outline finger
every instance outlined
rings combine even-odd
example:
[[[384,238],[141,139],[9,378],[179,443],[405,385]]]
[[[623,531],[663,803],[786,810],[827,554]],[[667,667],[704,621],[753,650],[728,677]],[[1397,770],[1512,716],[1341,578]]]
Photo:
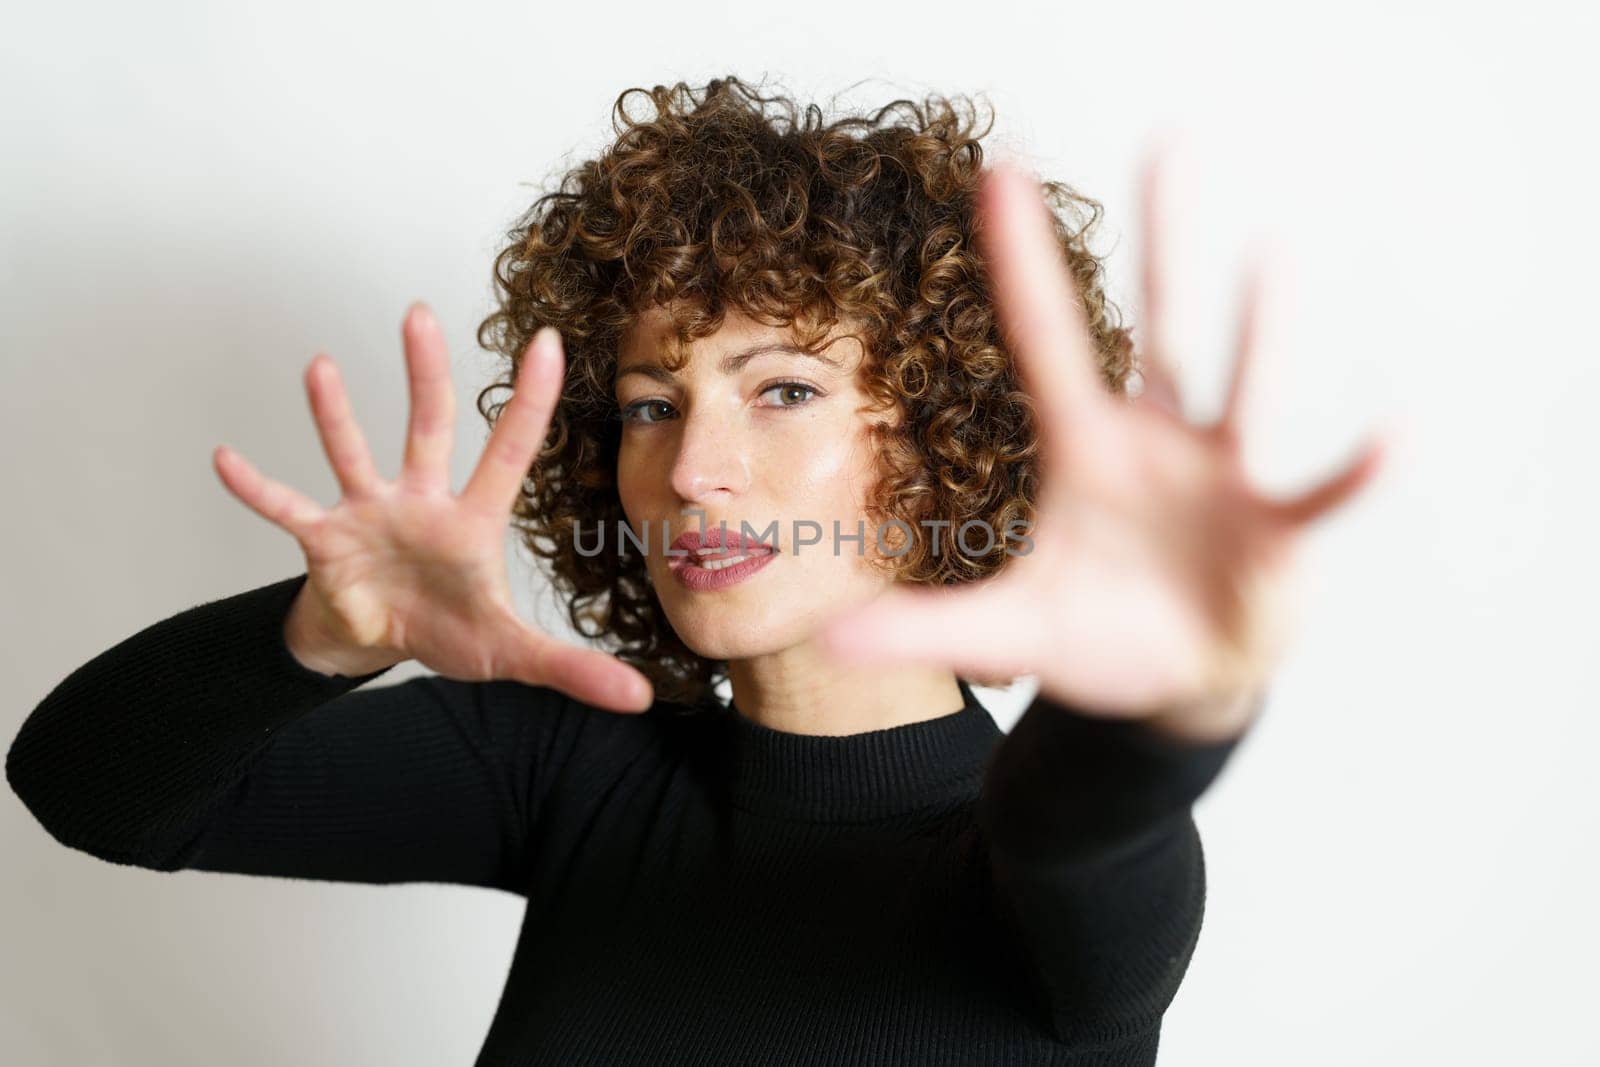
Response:
[[[934,664],[976,674],[1030,673],[1039,663],[1030,634],[1017,632],[1016,621],[1029,615],[1016,601],[1014,590],[996,578],[986,587],[891,589],[873,600],[834,618],[821,629],[819,637],[822,648],[842,664]]]
[[[1140,182],[1141,216],[1141,242],[1140,265],[1146,357],[1154,362],[1170,360],[1175,354],[1169,304],[1172,266],[1171,189],[1173,148],[1170,137],[1148,150],[1141,169]]]
[[[620,712],[646,711],[654,702],[653,686],[640,671],[610,654],[561,641],[522,625],[509,639],[517,644],[506,656],[514,677],[526,684],[549,686],[593,707]]]
[[[450,491],[449,462],[454,437],[455,399],[446,345],[437,321],[427,306],[419,302],[412,305],[402,327],[410,394],[410,414],[401,481],[415,489]]]
[[[1157,407],[1181,420],[1184,416],[1180,390],[1174,373],[1164,360],[1152,353],[1144,353],[1138,357],[1137,371],[1140,379],[1140,388],[1135,397],[1140,403]]]
[[[1261,390],[1260,357],[1269,302],[1270,274],[1279,267],[1268,261],[1266,254],[1258,252],[1247,270],[1236,332],[1234,359],[1222,410],[1214,429],[1220,439],[1233,451],[1240,452],[1256,418]]]
[[[1176,350],[1172,332],[1172,317],[1169,304],[1173,257],[1172,252],[1171,200],[1173,147],[1170,136],[1148,151],[1141,170],[1140,187],[1142,222],[1140,263],[1144,322],[1144,343],[1138,357],[1142,389],[1138,399],[1182,419],[1184,415],[1184,403],[1179,382],[1171,361]]]
[[[319,354],[311,363],[305,374],[305,384],[320,440],[344,495],[351,498],[373,494],[380,486],[380,479],[364,436],[353,415],[337,364],[325,355]]]
[[[1391,450],[1397,432],[1392,428],[1374,435],[1341,470],[1313,488],[1287,499],[1272,502],[1273,509],[1280,518],[1292,525],[1306,524],[1339,507],[1370,483]]]
[[[227,489],[256,513],[299,539],[303,539],[309,528],[323,517],[325,511],[315,501],[295,490],[261,474],[244,457],[225,446],[219,445],[213,452],[214,467]]]
[[[1006,162],[986,170],[979,192],[979,237],[994,285],[994,300],[1020,370],[1039,411],[1039,434],[1048,455],[1071,455],[1073,442],[1091,441],[1106,413],[1110,395],[1104,388],[1075,283],[1067,267],[1038,181]]]
[[[461,496],[464,501],[483,511],[499,515],[509,512],[544,441],[559,395],[564,367],[559,333],[552,327],[542,327],[524,351],[511,398],[502,409],[474,471]]]

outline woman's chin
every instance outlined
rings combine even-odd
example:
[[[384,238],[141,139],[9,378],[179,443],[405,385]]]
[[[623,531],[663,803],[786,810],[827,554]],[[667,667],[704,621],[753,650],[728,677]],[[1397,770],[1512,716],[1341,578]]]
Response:
[[[803,642],[808,634],[790,612],[775,609],[768,611],[746,611],[725,607],[704,606],[677,613],[668,612],[669,621],[682,641],[691,651],[704,658],[718,660],[747,659],[776,652]]]
[[[728,661],[752,658],[774,652],[793,643],[783,641],[759,627],[753,627],[740,631],[731,631],[727,626],[719,625],[678,630],[681,640],[696,654],[707,659]]]
[[[771,582],[760,588],[751,583],[712,592],[656,586],[667,621],[686,646],[701,657],[718,660],[748,659],[794,648],[811,640],[840,605],[881,590],[883,584],[860,580],[857,575],[824,573],[806,576],[803,581]]]

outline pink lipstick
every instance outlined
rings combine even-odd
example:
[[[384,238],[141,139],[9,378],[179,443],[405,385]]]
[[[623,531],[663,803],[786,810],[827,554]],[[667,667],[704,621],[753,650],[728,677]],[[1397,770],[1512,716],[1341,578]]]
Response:
[[[725,539],[723,525],[710,525],[702,532],[698,530],[686,531],[673,540],[670,546],[674,553],[667,556],[669,569],[682,585],[695,591],[709,591],[729,587],[748,578],[769,564],[778,552],[772,544],[741,536],[735,529],[727,528]]]

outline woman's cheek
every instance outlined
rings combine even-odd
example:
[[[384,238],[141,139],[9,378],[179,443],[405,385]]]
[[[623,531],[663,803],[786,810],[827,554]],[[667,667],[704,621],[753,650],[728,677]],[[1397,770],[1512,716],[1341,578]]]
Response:
[[[852,422],[818,420],[803,428],[804,433],[786,442],[778,469],[789,471],[788,480],[795,490],[803,495],[797,498],[799,502],[813,501],[821,514],[800,516],[823,521],[851,513],[852,508],[839,506],[841,502],[852,501],[860,486],[864,471],[864,450],[860,427]]]

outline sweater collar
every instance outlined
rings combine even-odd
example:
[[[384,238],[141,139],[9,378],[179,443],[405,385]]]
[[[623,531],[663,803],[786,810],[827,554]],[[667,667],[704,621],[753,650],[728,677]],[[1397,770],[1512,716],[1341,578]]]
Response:
[[[1004,734],[964,680],[958,679],[964,705],[960,710],[925,720],[841,736],[801,734],[777,730],[749,720],[730,701],[723,714],[727,785],[730,801],[739,809],[815,822],[858,822],[895,816],[975,797],[988,757]]]

